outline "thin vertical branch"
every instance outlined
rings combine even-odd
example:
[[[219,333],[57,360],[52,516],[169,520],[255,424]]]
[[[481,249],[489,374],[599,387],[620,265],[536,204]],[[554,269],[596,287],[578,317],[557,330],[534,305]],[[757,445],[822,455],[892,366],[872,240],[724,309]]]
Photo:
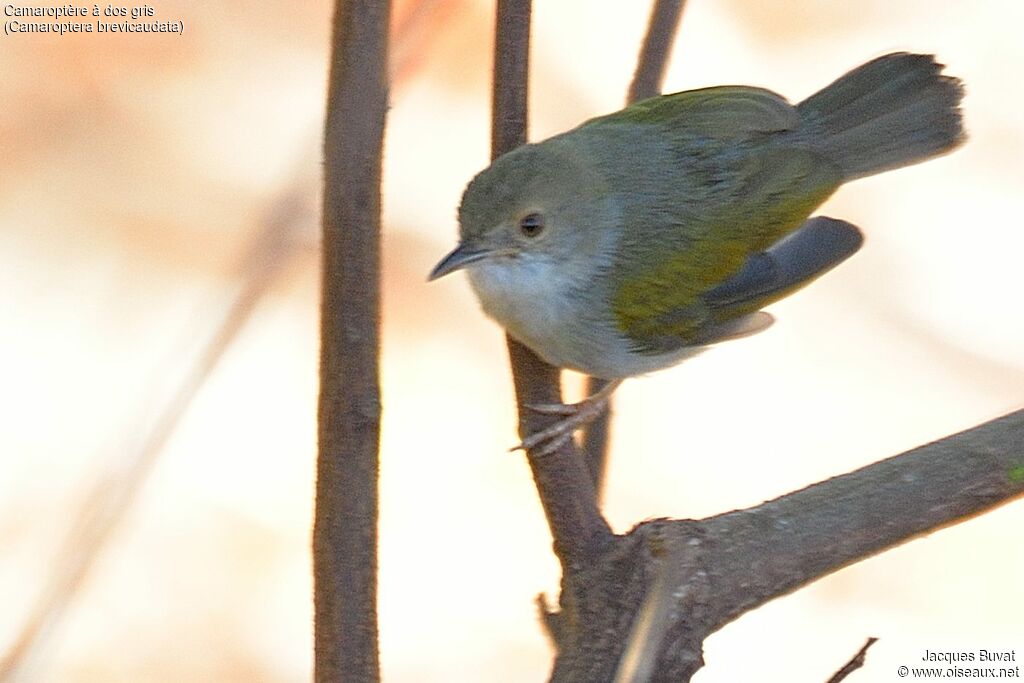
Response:
[[[599,510],[591,478],[584,461],[571,439],[556,452],[542,456],[526,453],[554,543],[555,552],[566,572],[588,566],[612,538],[611,529]],[[547,428],[555,418],[530,411],[525,405],[562,402],[559,381],[560,370],[545,363],[529,349],[508,336],[507,341],[519,412],[520,437]]]
[[[335,8],[324,144],[323,248],[320,389],[318,420],[319,447],[314,534],[315,680],[319,683],[342,680],[379,681],[376,596],[380,397],[378,360],[380,313],[380,190],[383,137],[388,95],[387,56],[390,3],[377,0],[338,0]]]
[[[595,492],[600,502],[607,467],[609,435],[613,412],[613,395],[606,401],[606,408],[599,416],[586,426],[582,434],[581,448],[583,457],[595,488]],[[587,376],[584,392],[586,396],[593,396],[604,388],[606,380]]]
[[[528,101],[531,0],[498,0],[496,15],[495,48],[492,101],[491,156],[493,160],[517,147],[526,143],[528,135]]]
[[[38,675],[30,666],[41,661],[36,656],[55,635],[98,557],[106,548],[110,532],[131,510],[140,488],[164,452],[164,446],[197,394],[226,354],[275,279],[309,241],[302,236],[313,213],[314,192],[306,190],[310,182],[306,170],[315,167],[315,159],[305,153],[290,181],[271,202],[259,222],[237,270],[239,282],[226,296],[219,295],[199,308],[195,319],[202,323],[202,330],[189,327],[182,332],[182,343],[175,344],[160,372],[161,381],[168,373],[166,369],[186,356],[184,369],[167,388],[159,381],[151,381],[138,402],[141,407],[137,416],[118,428],[118,433],[129,433],[127,440],[109,449],[118,454],[83,495],[84,503],[68,517],[72,521],[65,540],[51,562],[37,600],[8,649],[0,657],[0,681],[14,680],[18,675]],[[438,11],[439,0],[418,0],[396,31],[395,40],[400,53],[392,61],[395,82],[400,83],[415,73],[419,54],[443,12]],[[460,2],[445,4],[445,13],[459,10]],[[321,134],[311,131],[311,139]]]
[[[556,551],[565,571],[588,564],[612,537],[610,528],[598,509],[592,481],[572,441],[556,452],[539,458],[528,452],[528,458],[554,541]],[[492,125],[492,159],[526,143],[531,0],[497,0]],[[561,402],[559,370],[547,365],[528,349],[509,337],[507,341],[519,410],[520,435],[524,435],[543,428],[553,418],[536,414],[524,408],[528,404]]]
[[[638,58],[637,67],[627,95],[627,105],[660,94],[663,83],[668,61],[677,32],[685,0],[654,0],[646,34]],[[613,404],[609,398],[607,409],[585,429],[583,435],[582,452],[599,498],[602,491],[608,456],[608,441]],[[588,397],[595,394],[605,385],[605,380],[588,376],[585,393]]]

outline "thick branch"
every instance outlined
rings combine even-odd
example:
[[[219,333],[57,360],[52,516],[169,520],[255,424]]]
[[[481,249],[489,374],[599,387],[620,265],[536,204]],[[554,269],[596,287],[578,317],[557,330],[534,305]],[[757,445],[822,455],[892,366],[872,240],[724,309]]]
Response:
[[[836,570],[918,536],[981,513],[1024,493],[1024,411],[1019,411],[996,420],[768,502],[750,510],[731,512],[702,522],[708,538],[728,539],[728,543],[715,543],[707,564],[714,569],[714,582],[720,585],[715,609],[722,624],[774,597],[795,589]],[[742,595],[736,588],[743,585]]]
[[[748,510],[736,511],[703,520],[656,520],[640,524],[625,537],[617,537],[599,564],[572,578],[573,585],[587,588],[578,592],[581,632],[562,642],[553,681],[635,680],[642,673],[651,681],[687,681],[702,664],[702,643],[707,636],[743,613],[850,564],[911,539],[968,518],[1024,495],[1024,411],[1019,411],[967,431],[790,494]]]
[[[380,400],[378,375],[381,152],[388,92],[386,74],[389,3],[376,0],[339,0],[335,8],[324,148],[323,263],[317,493],[314,531],[315,679],[321,682],[345,680],[379,681],[376,608],[376,551],[378,455]]]
[[[556,551],[565,571],[588,564],[611,538],[611,530],[597,508],[593,485],[583,461],[571,441],[555,453],[542,457],[527,454],[554,541]],[[527,136],[528,69],[531,0],[499,0],[497,7],[492,118],[492,159],[525,143]],[[520,435],[530,434],[550,423],[553,418],[541,416],[524,409],[527,404],[561,402],[559,371],[543,362],[528,349],[509,337],[508,346],[519,411]]]

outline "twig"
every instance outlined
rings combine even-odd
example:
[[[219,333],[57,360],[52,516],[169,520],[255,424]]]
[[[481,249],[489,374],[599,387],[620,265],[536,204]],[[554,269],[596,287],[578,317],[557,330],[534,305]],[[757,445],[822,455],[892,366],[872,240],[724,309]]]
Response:
[[[661,91],[668,60],[678,28],[685,0],[654,0],[646,34],[638,58],[637,67],[627,95],[627,104],[656,95]],[[608,454],[608,441],[612,412],[612,402],[609,398],[606,410],[584,429],[582,443],[582,451],[599,499],[602,492]],[[588,376],[584,395],[593,396],[604,386],[604,380]]]
[[[851,673],[864,665],[867,650],[879,639],[875,637],[869,637],[866,642],[854,656],[827,681],[827,683],[839,683],[845,679]]]
[[[380,313],[380,188],[383,136],[388,96],[387,63],[390,3],[377,0],[338,0],[335,8],[324,147],[323,254],[320,385],[318,417],[319,448],[314,536],[315,680],[320,683],[344,680],[379,681],[376,602],[377,537],[380,400],[378,360]]]
[[[648,28],[640,54],[633,80],[628,90],[627,101],[631,103],[657,95],[661,89],[667,65],[668,57],[672,49],[685,0],[655,0],[650,17]]]

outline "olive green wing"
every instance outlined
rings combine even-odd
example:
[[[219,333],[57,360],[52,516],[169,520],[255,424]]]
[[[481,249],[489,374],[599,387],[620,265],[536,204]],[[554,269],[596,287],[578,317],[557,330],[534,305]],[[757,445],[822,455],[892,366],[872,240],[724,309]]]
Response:
[[[799,112],[781,96],[766,89],[744,86],[718,86],[658,96],[635,103],[618,112],[591,120],[586,125],[622,124],[627,125],[645,124],[662,127],[668,135],[679,137],[700,136],[725,141],[748,137],[754,134],[796,129],[800,120]]]
[[[750,259],[763,252],[803,224],[811,212],[841,184],[841,172],[817,154],[787,142],[765,138],[736,149],[725,146],[717,149],[714,141],[700,145],[704,156],[739,155],[740,160],[725,171],[718,165],[710,175],[701,165],[701,155],[691,155],[694,168],[685,173],[677,197],[664,193],[657,208],[639,206],[624,217],[625,226],[610,304],[616,324],[640,352],[663,353],[683,346],[713,342],[714,330],[732,329],[728,324],[783,296],[799,284],[769,292],[736,291],[726,303],[717,288],[739,276]],[[673,211],[666,206],[674,200],[679,208]]]

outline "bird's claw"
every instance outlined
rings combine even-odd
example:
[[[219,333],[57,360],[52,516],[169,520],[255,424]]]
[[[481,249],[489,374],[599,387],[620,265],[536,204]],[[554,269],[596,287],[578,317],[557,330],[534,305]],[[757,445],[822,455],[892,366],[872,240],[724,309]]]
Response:
[[[607,393],[599,393],[575,404],[530,404],[525,407],[536,413],[551,415],[560,415],[564,417],[546,428],[531,434],[511,450],[522,450],[531,452],[535,456],[546,456],[555,452],[572,439],[574,433],[597,418],[607,407]]]
[[[558,430],[559,422],[552,427],[532,434],[511,450],[519,450],[530,451],[534,456],[541,457],[551,455],[572,439],[575,429]]]
[[[575,415],[578,411],[578,404],[571,404],[553,403],[551,404],[527,404],[525,407],[532,412],[548,415],[557,415],[570,416]]]

